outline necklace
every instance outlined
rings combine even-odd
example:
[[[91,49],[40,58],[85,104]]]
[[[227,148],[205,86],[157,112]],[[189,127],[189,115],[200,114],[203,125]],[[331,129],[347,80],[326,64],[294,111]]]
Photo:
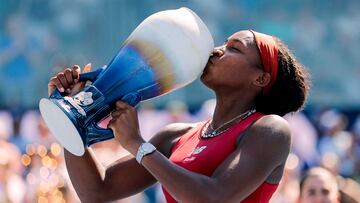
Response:
[[[256,112],[256,109],[250,109],[252,110],[248,110],[245,112],[236,116],[228,121],[222,124],[218,127],[215,129],[213,129],[212,122],[208,122],[204,127],[202,130],[201,135],[201,137],[206,139],[208,138],[212,138],[217,136],[228,130],[232,125],[231,125],[226,128],[222,130],[220,129],[227,125],[240,118],[240,120],[244,120],[245,119],[251,115]]]

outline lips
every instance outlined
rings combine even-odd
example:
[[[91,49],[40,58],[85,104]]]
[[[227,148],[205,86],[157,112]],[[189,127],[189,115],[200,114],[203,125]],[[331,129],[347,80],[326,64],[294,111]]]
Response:
[[[208,60],[207,64],[205,65],[207,66],[205,66],[203,71],[205,71],[210,67],[208,66],[213,66],[214,64],[214,58],[212,57],[211,56]]]
[[[209,60],[208,61],[205,67],[203,68],[205,69],[211,65],[213,65],[213,62]]]
[[[203,75],[206,71],[207,73],[207,70],[209,66],[211,63],[212,62],[208,61],[203,70],[202,73]]]
[[[212,57],[210,57],[207,64],[212,64],[213,66],[214,62],[213,60],[215,59]]]

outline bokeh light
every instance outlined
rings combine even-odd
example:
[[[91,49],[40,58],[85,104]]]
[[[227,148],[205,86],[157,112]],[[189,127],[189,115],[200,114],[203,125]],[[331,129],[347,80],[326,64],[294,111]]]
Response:
[[[47,152],[47,148],[46,147],[42,145],[38,145],[37,148],[37,154],[42,157],[46,156]]]
[[[21,159],[21,163],[25,166],[29,166],[31,163],[31,157],[29,155],[25,154],[23,155],[22,155]]]
[[[61,153],[61,146],[57,143],[52,143],[51,146],[51,152],[55,157],[60,155]]]

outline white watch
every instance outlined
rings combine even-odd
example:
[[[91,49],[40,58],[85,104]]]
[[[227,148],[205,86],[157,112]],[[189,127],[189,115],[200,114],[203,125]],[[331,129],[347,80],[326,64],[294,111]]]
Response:
[[[136,158],[137,162],[141,164],[141,161],[143,157],[154,152],[156,150],[155,146],[148,142],[144,143],[142,143],[139,148],[137,152]]]

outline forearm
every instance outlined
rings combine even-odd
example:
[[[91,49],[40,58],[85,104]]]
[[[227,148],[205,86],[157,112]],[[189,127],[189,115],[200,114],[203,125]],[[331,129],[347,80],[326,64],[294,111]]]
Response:
[[[179,202],[217,202],[220,193],[221,193],[220,189],[216,183],[216,180],[210,177],[195,173],[187,170],[170,162],[167,158],[157,151],[151,154],[144,157],[142,161],[142,165],[158,180],[175,199]]]
[[[155,138],[150,141],[161,151],[154,150],[156,151],[143,157],[142,158],[142,164],[145,168],[157,181],[161,183],[172,196],[179,202],[216,202],[213,200],[217,199],[220,188],[215,179],[189,171],[169,161],[160,151],[164,153],[164,148],[158,143],[167,143],[167,145],[171,144],[170,140],[174,140],[182,135],[186,132],[191,129],[190,125],[184,128],[174,126],[172,129],[168,129],[158,133]],[[136,157],[140,146],[144,153],[150,153],[151,148],[142,148],[142,144],[144,141],[140,135],[137,116],[135,108],[123,102],[119,101],[116,104],[116,111],[111,113],[112,118],[109,123],[108,128],[112,129],[116,140],[120,142],[123,147],[135,157]],[[160,139],[167,140],[167,142],[161,142]],[[161,138],[157,136],[164,136]]]
[[[73,185],[80,199],[84,202],[95,201],[99,200],[101,192],[100,192],[103,179],[104,169],[96,160],[93,156],[91,150],[87,149],[84,155],[80,157],[76,156],[72,154],[66,150],[64,150],[64,153],[67,170]]]

